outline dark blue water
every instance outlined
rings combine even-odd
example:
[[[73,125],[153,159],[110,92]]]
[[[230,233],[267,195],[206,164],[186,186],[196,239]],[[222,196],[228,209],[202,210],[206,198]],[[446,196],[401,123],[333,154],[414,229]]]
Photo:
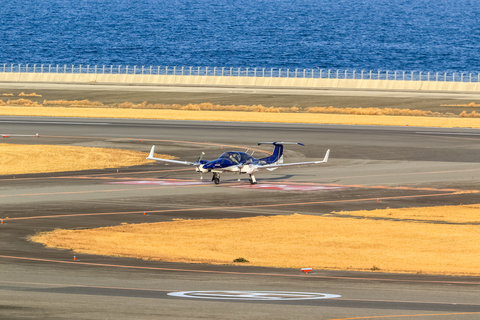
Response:
[[[345,68],[361,70],[398,70],[478,72],[480,68],[480,5],[478,0],[243,0],[169,0],[34,0],[0,0],[0,63],[120,65],[207,66],[285,68]]]

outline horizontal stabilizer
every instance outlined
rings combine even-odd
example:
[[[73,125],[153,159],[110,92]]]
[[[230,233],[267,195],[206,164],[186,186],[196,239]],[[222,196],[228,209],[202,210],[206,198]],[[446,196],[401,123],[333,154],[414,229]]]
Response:
[[[301,143],[291,142],[258,142],[258,145],[265,144],[282,145],[288,144],[293,145],[291,144],[295,145],[298,145],[305,146],[305,145]]]

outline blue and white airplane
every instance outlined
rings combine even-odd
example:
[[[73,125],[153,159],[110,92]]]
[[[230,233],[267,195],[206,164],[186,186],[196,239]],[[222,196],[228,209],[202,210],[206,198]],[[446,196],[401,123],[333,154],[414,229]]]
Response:
[[[283,167],[295,167],[306,166],[325,163],[328,161],[330,150],[327,151],[323,160],[319,161],[293,163],[283,164],[283,145],[288,144],[292,144],[304,146],[302,143],[284,142],[259,142],[258,145],[265,144],[273,144],[275,147],[272,155],[259,159],[257,159],[245,152],[229,151],[220,155],[219,158],[211,161],[202,160],[204,153],[200,156],[196,162],[183,161],[154,158],[155,146],[152,146],[149,156],[146,159],[192,166],[196,166],[196,171],[201,174],[210,172],[213,173],[212,181],[216,184],[220,184],[220,174],[226,172],[231,172],[239,174],[248,174],[250,183],[257,184],[254,173],[262,169],[271,171]]]

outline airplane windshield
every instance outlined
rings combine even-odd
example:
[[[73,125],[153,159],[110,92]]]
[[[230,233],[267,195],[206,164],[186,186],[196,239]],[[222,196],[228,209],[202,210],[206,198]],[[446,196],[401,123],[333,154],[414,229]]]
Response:
[[[253,157],[246,153],[242,152],[238,152],[230,151],[231,152],[226,152],[222,154],[219,158],[222,159],[228,159],[232,161],[234,163],[247,163],[250,159],[250,162]]]

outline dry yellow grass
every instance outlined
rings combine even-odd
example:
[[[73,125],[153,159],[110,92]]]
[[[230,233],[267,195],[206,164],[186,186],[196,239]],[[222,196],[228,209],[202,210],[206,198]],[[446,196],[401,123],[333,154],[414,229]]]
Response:
[[[454,206],[432,207],[425,207],[420,210],[413,210],[410,208],[387,209],[368,211],[367,210],[350,212],[334,212],[334,213],[363,217],[372,217],[420,221],[433,221],[453,223],[480,223],[480,204],[475,204],[471,205]]]
[[[26,94],[23,92],[22,92],[17,96],[21,96],[36,97],[42,97],[42,95],[34,93]]]
[[[11,93],[6,93],[2,94],[2,96],[13,96],[13,94]]]
[[[91,148],[72,146],[30,145],[17,145],[0,143],[0,175],[52,172],[73,171],[96,169],[113,168],[128,166],[142,165],[151,161],[145,159],[148,153],[114,149],[98,148]],[[159,156],[173,159],[173,157],[166,155]]]
[[[445,106],[462,107],[480,107],[480,104],[476,104],[475,102],[472,102],[468,104],[449,104],[442,105],[440,106]]]
[[[480,119],[474,118],[421,117],[403,116],[365,116],[341,114],[320,114],[298,113],[274,113],[264,112],[260,113],[225,111],[198,111],[176,110],[134,109],[88,108],[78,108],[72,107],[68,108],[50,107],[17,107],[9,105],[2,106],[0,102],[0,115],[23,116],[42,116],[65,117],[110,118],[150,119],[181,120],[224,121],[263,122],[296,123],[337,124],[407,126],[446,127],[480,128]]]
[[[292,268],[311,267],[315,269],[330,269],[395,272],[462,275],[480,275],[480,234],[478,225],[457,225],[348,218],[296,215],[214,220],[179,220],[168,222],[132,225],[124,224],[119,226],[85,230],[57,230],[32,236],[33,241],[42,243],[49,247],[69,249],[82,253],[192,263],[232,264],[234,259],[242,257],[250,261],[249,265]],[[417,212],[422,212],[421,208],[413,208]]]

